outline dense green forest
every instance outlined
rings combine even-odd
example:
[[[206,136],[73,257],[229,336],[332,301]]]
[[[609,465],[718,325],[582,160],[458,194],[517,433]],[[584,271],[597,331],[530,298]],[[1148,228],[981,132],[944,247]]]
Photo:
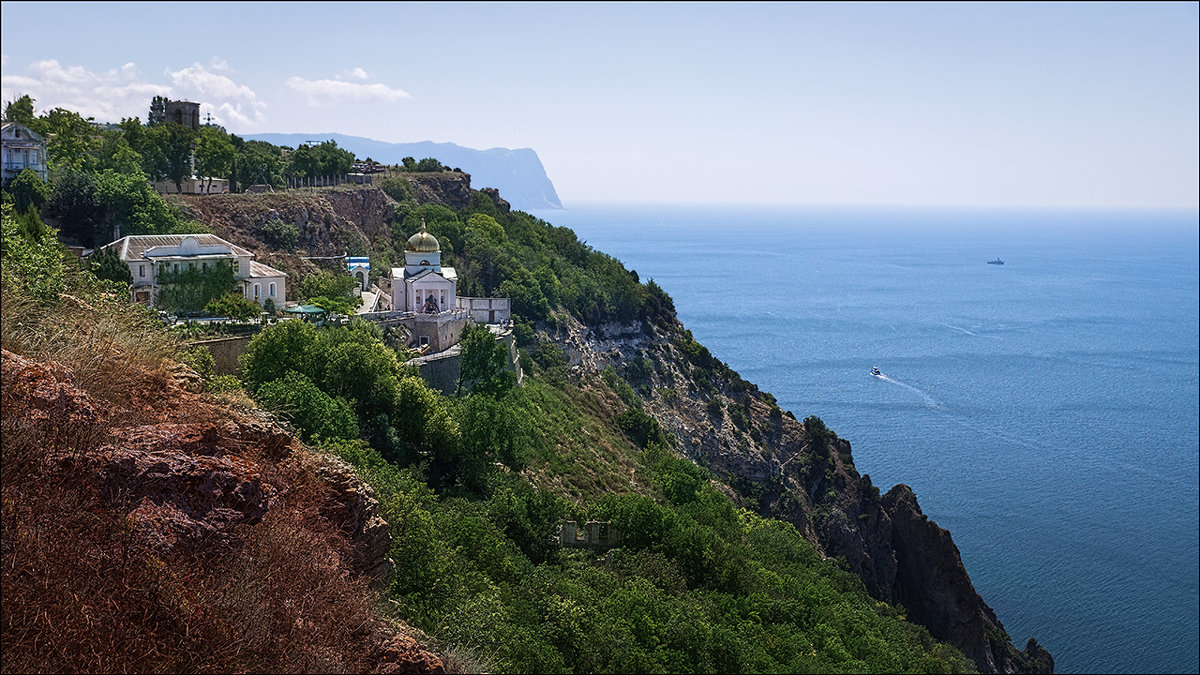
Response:
[[[284,321],[261,330],[242,359],[242,378],[213,376],[203,351],[180,349],[177,358],[195,365],[212,396],[246,397],[290,423],[310,446],[345,459],[373,489],[393,533],[392,571],[381,608],[426,632],[477,670],[516,672],[955,672],[975,670],[961,654],[905,620],[902,610],[870,598],[858,578],[822,555],[791,525],[738,508],[706,470],[679,456],[675,440],[643,409],[636,376],[607,370],[597,378],[572,375],[553,334],[570,322],[638,324],[644,332],[675,339],[697,378],[724,377],[751,388],[678,326],[672,301],[663,289],[581,242],[572,231],[499,206],[487,194],[475,192],[467,209],[416,203],[401,179],[380,186],[397,201],[388,237],[372,242],[372,270],[390,267],[422,220],[441,242],[444,264],[457,266],[460,294],[512,297],[515,332],[527,376],[522,387],[505,367],[504,349],[483,329],[468,330],[463,338],[462,377],[456,394],[448,397],[428,387],[406,362],[410,354],[368,321],[318,328],[301,321]],[[58,241],[60,235],[100,238],[117,221],[125,233],[196,231],[197,225],[148,188],[148,178],[172,176],[173,124],[145,127],[135,119],[104,129],[63,110],[36,117],[19,101],[5,109],[41,133],[53,135],[49,185],[20,185],[5,194],[3,254],[5,301],[42,302],[70,288],[84,300],[104,298],[117,312],[140,313],[88,270],[74,272]],[[206,146],[232,145],[232,159],[206,175],[232,175],[240,182],[304,169],[274,149],[204,129],[192,146],[200,163]],[[604,552],[561,548],[555,541],[560,522],[608,520],[623,533],[623,546]],[[827,434],[814,422],[810,461],[828,461]],[[42,224],[37,213],[52,215],[64,231]],[[142,330],[166,331],[147,322]]]

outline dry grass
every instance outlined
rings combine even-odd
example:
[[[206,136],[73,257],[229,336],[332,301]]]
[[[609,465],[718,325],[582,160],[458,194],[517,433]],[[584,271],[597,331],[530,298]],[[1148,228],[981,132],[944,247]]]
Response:
[[[366,580],[350,571],[351,548],[344,533],[322,515],[330,489],[303,460],[279,461],[253,445],[238,452],[240,459],[286,487],[260,523],[236,525],[227,537],[188,548],[156,548],[130,513],[131,504],[120,490],[102,489],[89,467],[99,447],[121,437],[121,428],[164,421],[222,423],[248,402],[232,392],[227,407],[171,385],[165,362],[178,346],[149,317],[119,304],[64,296],[51,308],[30,302],[5,290],[0,315],[4,348],[41,363],[36,377],[15,378],[7,368],[0,394],[0,472],[2,487],[0,554],[0,645],[4,672],[365,672],[381,666],[381,644],[389,634],[376,617]]]
[[[148,373],[165,374],[164,360],[173,357],[179,349],[179,341],[167,333],[155,318],[141,308],[132,308],[115,298],[99,298],[89,301],[64,293],[53,306],[42,305],[5,288],[2,296],[3,310],[0,314],[0,344],[10,351],[29,357],[58,363],[71,370],[89,393],[104,400],[120,399],[128,389],[130,375]]]

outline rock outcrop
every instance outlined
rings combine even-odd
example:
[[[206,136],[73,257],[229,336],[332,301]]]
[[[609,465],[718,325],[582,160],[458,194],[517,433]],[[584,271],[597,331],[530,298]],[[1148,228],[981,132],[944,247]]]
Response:
[[[420,204],[439,204],[455,210],[470,206],[471,178],[470,174],[460,172],[444,171],[442,172],[409,172],[402,174],[413,188],[414,199]]]
[[[825,430],[810,429],[779,408],[774,401],[696,345],[682,326],[615,325],[588,327],[573,321],[562,322],[545,336],[560,344],[569,367],[578,377],[594,377],[607,366],[624,375],[631,385],[652,392],[644,407],[677,439],[683,452],[733,488],[728,493],[749,509],[793,523],[826,557],[843,559],[874,597],[904,607],[910,620],[926,627],[933,636],[958,648],[984,673],[1053,673],[1053,658],[1032,639],[1023,652],[1014,646],[994,612],[975,591],[949,532],[925,518],[911,489],[900,484],[883,496],[854,466],[850,443]]]
[[[445,673],[444,662],[394,625],[374,615],[368,586],[380,586],[390,572],[390,530],[370,489],[341,461],[313,453],[271,420],[225,407],[213,398],[186,390],[170,373],[144,373],[126,380],[148,382],[137,395],[93,396],[71,371],[53,362],[40,362],[3,350],[0,354],[3,399],[5,664],[19,670],[32,665],[99,670],[191,669],[356,671],[386,673]]]

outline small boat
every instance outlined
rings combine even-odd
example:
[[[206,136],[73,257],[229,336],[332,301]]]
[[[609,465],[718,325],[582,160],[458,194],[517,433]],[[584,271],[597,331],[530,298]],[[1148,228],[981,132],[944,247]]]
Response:
[[[992,265],[1005,265],[1004,261],[999,258],[994,259],[996,260],[987,261],[987,264]]]
[[[880,370],[876,367],[872,367],[870,371],[870,375],[882,378],[883,376]]]

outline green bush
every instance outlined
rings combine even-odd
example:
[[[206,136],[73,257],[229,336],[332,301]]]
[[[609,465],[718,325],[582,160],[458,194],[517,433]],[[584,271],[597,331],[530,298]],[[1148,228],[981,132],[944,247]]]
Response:
[[[266,242],[276,248],[287,251],[293,251],[298,244],[301,236],[296,224],[286,223],[277,218],[268,221],[262,226],[262,234]]]
[[[240,321],[245,321],[259,317],[263,310],[258,304],[248,300],[239,292],[234,291],[209,301],[204,307],[204,311],[213,316],[221,316]]]
[[[351,407],[343,398],[330,396],[319,389],[310,379],[296,372],[289,372],[283,378],[269,382],[259,388],[256,399],[263,407],[286,415],[299,430],[305,439],[352,439],[358,436],[358,421]]]
[[[663,444],[667,442],[666,435],[657,421],[638,408],[630,407],[617,417],[617,426],[637,445],[644,448],[653,443]]]

